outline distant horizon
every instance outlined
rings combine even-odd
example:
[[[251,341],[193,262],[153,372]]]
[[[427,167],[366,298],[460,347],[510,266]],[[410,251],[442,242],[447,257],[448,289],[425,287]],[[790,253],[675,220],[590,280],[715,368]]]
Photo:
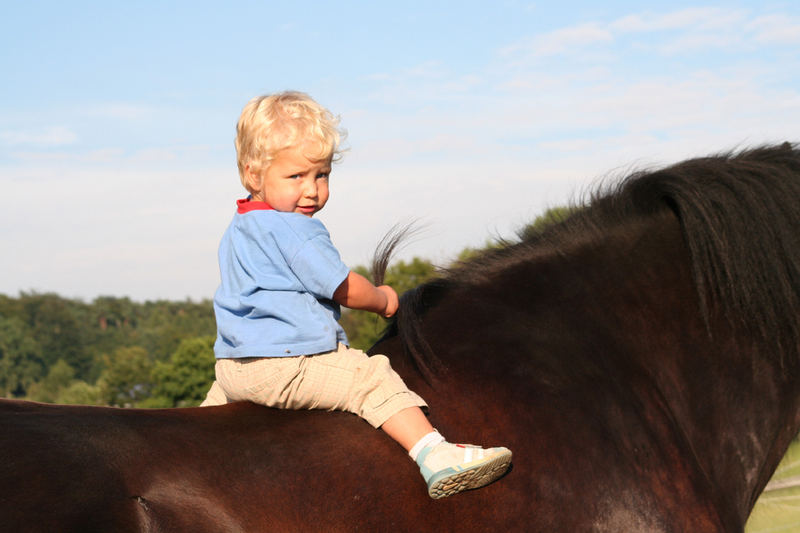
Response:
[[[0,296],[12,299],[19,299],[25,295],[53,295],[65,300],[75,301],[90,305],[100,299],[107,298],[111,298],[119,300],[128,300],[136,304],[142,304],[162,302],[200,304],[207,302],[210,304],[213,303],[213,294],[211,297],[198,299],[189,297],[183,298],[164,298],[140,300],[127,296],[118,296],[107,294],[98,295],[87,298],[78,296],[74,297],[60,294],[54,291],[32,291],[22,290],[14,294],[9,294],[0,292]]]
[[[216,247],[233,213],[235,200],[244,196],[235,165],[233,129],[242,107],[252,96],[287,89],[303,90],[341,117],[347,151],[331,173],[331,201],[320,214],[348,266],[366,265],[381,236],[395,224],[418,220],[423,229],[397,258],[419,257],[443,265],[466,247],[480,247],[495,236],[509,236],[550,207],[565,205],[605,177],[755,145],[800,141],[800,3],[737,1],[722,5],[686,2],[538,4],[507,0],[490,7],[481,2],[433,2],[404,5],[310,2],[300,11],[283,4],[187,2],[116,4],[38,2],[5,6],[0,65],[7,79],[0,92],[0,295],[32,291],[88,301],[107,294],[140,302],[212,299],[218,282]]]

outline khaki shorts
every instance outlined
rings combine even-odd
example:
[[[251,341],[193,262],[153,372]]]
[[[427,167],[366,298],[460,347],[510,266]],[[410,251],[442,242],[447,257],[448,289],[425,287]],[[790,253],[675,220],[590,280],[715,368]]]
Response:
[[[408,389],[402,380],[391,367],[388,358],[382,355],[367,356],[364,352],[340,344],[335,351],[309,356],[256,358],[218,359],[215,366],[216,380],[202,406],[216,405],[234,401],[249,401],[266,406],[288,409],[318,409],[347,411],[356,414],[377,428],[397,412],[410,407],[423,407],[427,405],[422,398]]]

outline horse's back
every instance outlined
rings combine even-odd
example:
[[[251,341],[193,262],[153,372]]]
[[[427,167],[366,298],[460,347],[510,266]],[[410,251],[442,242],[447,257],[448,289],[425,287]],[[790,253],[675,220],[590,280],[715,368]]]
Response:
[[[354,529],[411,531],[429,528],[486,530],[497,524],[507,530],[524,530],[524,513],[515,512],[521,519],[508,521],[504,505],[527,506],[524,493],[500,503],[507,490],[501,483],[445,501],[430,500],[416,466],[391,439],[348,413],[279,411],[245,403],[197,409],[139,410],[44,405],[0,400],[0,452],[8,459],[0,463],[0,523],[10,531],[50,532],[163,531],[223,532],[240,531],[350,531]]]
[[[245,418],[250,406],[231,406],[215,412],[196,409],[164,410],[135,410],[74,406],[60,406],[0,400],[0,424],[4,429],[0,441],[0,454],[7,459],[0,463],[0,523],[10,531],[73,531],[77,532],[110,531],[245,531],[248,515],[236,516],[230,497],[230,480],[223,470],[227,457],[223,454],[226,432],[241,425],[237,413]],[[249,451],[233,448],[235,454]]]
[[[3,429],[0,439],[0,480],[0,522],[7,531],[105,531],[110,526],[119,531],[140,531],[134,503],[125,493],[122,474],[111,459],[110,454],[100,452],[99,447],[103,445],[87,428],[85,416],[80,408],[65,408],[11,401],[0,401],[0,425]]]

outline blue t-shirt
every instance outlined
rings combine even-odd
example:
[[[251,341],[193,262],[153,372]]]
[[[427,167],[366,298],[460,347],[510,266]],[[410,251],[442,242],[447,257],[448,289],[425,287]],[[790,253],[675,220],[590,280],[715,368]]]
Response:
[[[221,283],[214,297],[214,307],[218,332],[214,349],[216,358],[269,357],[308,355],[334,350],[339,342],[347,344],[345,332],[339,324],[340,308],[332,299],[333,294],[350,272],[332,243],[328,232],[320,221],[300,214],[274,211],[264,202],[240,200],[238,210],[223,237],[219,249]]]

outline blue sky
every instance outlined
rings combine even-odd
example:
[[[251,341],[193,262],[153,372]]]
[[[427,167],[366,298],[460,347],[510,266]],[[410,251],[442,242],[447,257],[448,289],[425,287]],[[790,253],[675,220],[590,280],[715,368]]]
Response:
[[[800,5],[796,2],[491,2],[245,2],[37,2],[5,2],[0,19],[0,283],[0,294],[16,295],[20,291],[48,291],[89,300],[102,294],[140,299],[212,298],[217,283],[216,246],[243,191],[239,185],[232,139],[239,112],[250,97],[285,89],[304,90],[340,116],[348,133],[345,158],[333,169],[331,201],[321,214],[348,265],[365,264],[381,235],[395,223],[419,218],[424,229],[401,257],[422,256],[444,265],[465,246],[479,246],[494,236],[508,236],[548,207],[565,204],[602,179],[639,168],[766,142],[800,141]]]

